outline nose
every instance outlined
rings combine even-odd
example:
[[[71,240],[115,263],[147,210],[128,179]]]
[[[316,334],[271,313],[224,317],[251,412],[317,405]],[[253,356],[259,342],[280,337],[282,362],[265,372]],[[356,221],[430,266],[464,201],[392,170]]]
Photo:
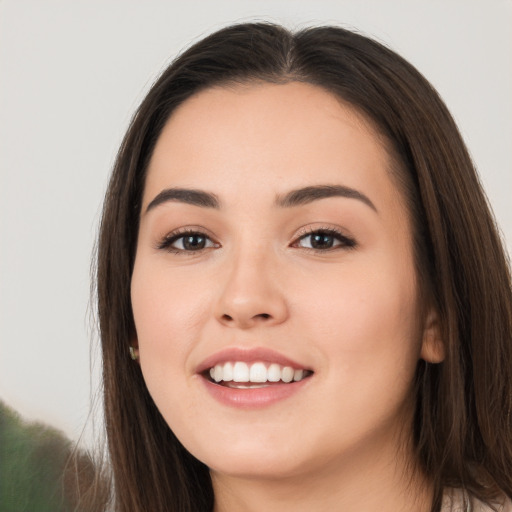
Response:
[[[282,288],[278,279],[278,270],[269,257],[262,255],[255,257],[238,257],[229,268],[215,308],[215,315],[218,321],[226,326],[247,329],[259,326],[266,326],[277,325],[285,321],[288,317],[288,308]]]

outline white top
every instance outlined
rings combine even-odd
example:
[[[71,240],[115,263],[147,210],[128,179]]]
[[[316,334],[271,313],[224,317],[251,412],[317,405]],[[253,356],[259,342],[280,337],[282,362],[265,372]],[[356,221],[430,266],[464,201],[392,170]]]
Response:
[[[441,512],[493,512],[493,509],[475,498],[471,498],[469,507],[464,507],[463,500],[464,492],[458,489],[450,489],[445,491],[441,508]],[[507,498],[503,498],[502,500],[492,503],[498,512],[512,512],[512,502]]]

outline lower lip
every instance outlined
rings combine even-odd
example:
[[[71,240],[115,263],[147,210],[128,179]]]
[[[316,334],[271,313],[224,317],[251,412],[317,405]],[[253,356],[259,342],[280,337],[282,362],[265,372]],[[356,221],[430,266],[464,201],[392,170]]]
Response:
[[[270,385],[265,387],[250,389],[241,389],[231,388],[214,383],[203,377],[201,377],[208,391],[215,399],[221,403],[232,407],[245,408],[260,408],[265,407],[290,397],[301,390],[311,378],[311,376],[297,382],[277,384]]]

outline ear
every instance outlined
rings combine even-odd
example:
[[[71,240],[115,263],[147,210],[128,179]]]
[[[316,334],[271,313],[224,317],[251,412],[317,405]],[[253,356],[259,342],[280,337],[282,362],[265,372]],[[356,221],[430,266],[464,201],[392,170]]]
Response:
[[[430,309],[425,318],[420,357],[428,363],[439,363],[443,361],[445,357],[445,346],[442,339],[441,330],[438,313],[435,309]]]

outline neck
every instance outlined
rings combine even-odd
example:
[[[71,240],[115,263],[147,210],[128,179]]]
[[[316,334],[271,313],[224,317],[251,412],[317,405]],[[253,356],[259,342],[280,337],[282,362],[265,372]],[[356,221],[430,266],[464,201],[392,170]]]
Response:
[[[345,457],[343,461],[337,460],[313,471],[303,471],[291,476],[267,475],[263,477],[245,477],[221,474],[212,471],[212,479],[215,495],[215,505],[214,512],[254,511],[280,512],[284,510],[292,510],[296,512],[309,512],[316,510],[354,512],[399,512],[403,511],[430,512],[434,489],[418,468],[411,463],[412,457],[398,456],[395,445],[394,450],[376,452],[370,449],[363,453],[358,450],[357,455]]]

